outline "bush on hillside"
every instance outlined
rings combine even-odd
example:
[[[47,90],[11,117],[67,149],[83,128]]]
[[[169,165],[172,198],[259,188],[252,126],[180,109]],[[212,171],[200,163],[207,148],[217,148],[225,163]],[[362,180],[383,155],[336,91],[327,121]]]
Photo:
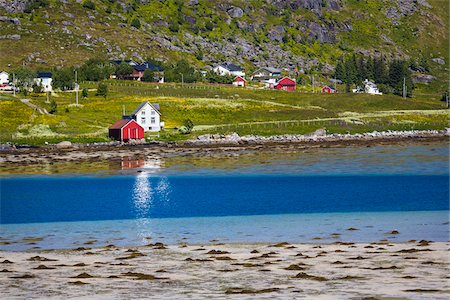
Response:
[[[96,8],[96,7],[95,3],[90,0],[84,0],[82,5],[83,7],[88,9],[95,10]]]

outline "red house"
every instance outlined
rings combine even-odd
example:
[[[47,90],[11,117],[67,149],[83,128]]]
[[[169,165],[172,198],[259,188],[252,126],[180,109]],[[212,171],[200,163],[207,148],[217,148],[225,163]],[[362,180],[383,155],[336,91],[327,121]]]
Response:
[[[246,83],[246,81],[243,77],[239,76],[236,76],[236,77],[233,82],[232,84],[237,87],[245,87]]]
[[[116,140],[121,141],[128,141],[132,139],[144,139],[144,128],[137,123],[137,122],[132,119],[122,119],[115,122],[109,129],[109,137]]]
[[[322,88],[322,93],[335,93],[338,91],[332,87],[328,86],[326,86]]]
[[[281,78],[274,86],[275,89],[281,90],[294,91],[296,88],[296,82],[295,80],[288,77]]]

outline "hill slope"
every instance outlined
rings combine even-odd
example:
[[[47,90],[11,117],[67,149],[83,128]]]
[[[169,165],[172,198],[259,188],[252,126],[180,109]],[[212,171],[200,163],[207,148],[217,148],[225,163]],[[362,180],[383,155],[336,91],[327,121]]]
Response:
[[[12,68],[24,63],[39,68],[76,65],[91,57],[143,59],[149,57],[170,60],[184,57],[201,67],[225,60],[230,60],[244,65],[249,69],[268,65],[278,67],[297,66],[301,69],[329,72],[342,55],[352,53],[375,56],[381,55],[428,61],[433,75],[448,83],[449,31],[449,19],[448,2],[439,0],[288,0],[165,0],[0,0],[0,69]]]

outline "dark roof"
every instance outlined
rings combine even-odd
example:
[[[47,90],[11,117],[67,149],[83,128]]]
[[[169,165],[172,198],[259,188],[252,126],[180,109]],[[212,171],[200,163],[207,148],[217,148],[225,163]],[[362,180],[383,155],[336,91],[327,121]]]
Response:
[[[152,70],[153,71],[162,71],[164,70],[161,66],[157,65],[147,62],[143,62],[142,65],[145,65],[147,68]]]
[[[146,65],[136,65],[132,67],[137,71],[145,71],[147,69]]]
[[[109,129],[120,129],[124,127],[124,126],[132,120],[129,119],[121,119],[117,121],[110,126]]]
[[[159,104],[153,104],[146,101],[145,101],[141,103],[140,103],[138,107],[131,113],[131,116],[135,116],[147,103],[151,105],[154,109],[155,108],[158,113],[161,113],[159,112],[160,108]]]
[[[149,69],[153,71],[162,71],[163,69],[159,66],[146,62],[142,63],[143,64],[133,66],[134,69],[138,71],[146,71],[144,70]]]
[[[110,63],[113,63],[119,65],[124,62],[125,63],[129,64],[132,63],[137,63],[132,60],[110,60]]]
[[[240,67],[228,62],[221,64],[221,66],[228,70],[233,72],[234,71],[242,71],[242,67],[241,69]]]
[[[37,72],[37,78],[52,78],[52,73],[50,72]]]

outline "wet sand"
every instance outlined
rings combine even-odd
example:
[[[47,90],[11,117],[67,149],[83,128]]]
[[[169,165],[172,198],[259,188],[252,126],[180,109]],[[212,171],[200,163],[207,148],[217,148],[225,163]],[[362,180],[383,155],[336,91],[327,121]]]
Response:
[[[68,299],[72,298],[127,299],[145,298],[160,299],[258,298],[297,299],[409,299],[446,299],[450,298],[449,275],[449,243],[442,242],[414,241],[395,243],[385,240],[370,243],[296,244],[281,243],[275,244],[223,244],[214,240],[204,245],[191,245],[187,244],[167,245],[155,242],[140,247],[120,248],[113,245],[90,249],[88,245],[72,250],[46,250],[31,252],[0,252],[0,293],[3,299],[28,298],[48,298]]]

